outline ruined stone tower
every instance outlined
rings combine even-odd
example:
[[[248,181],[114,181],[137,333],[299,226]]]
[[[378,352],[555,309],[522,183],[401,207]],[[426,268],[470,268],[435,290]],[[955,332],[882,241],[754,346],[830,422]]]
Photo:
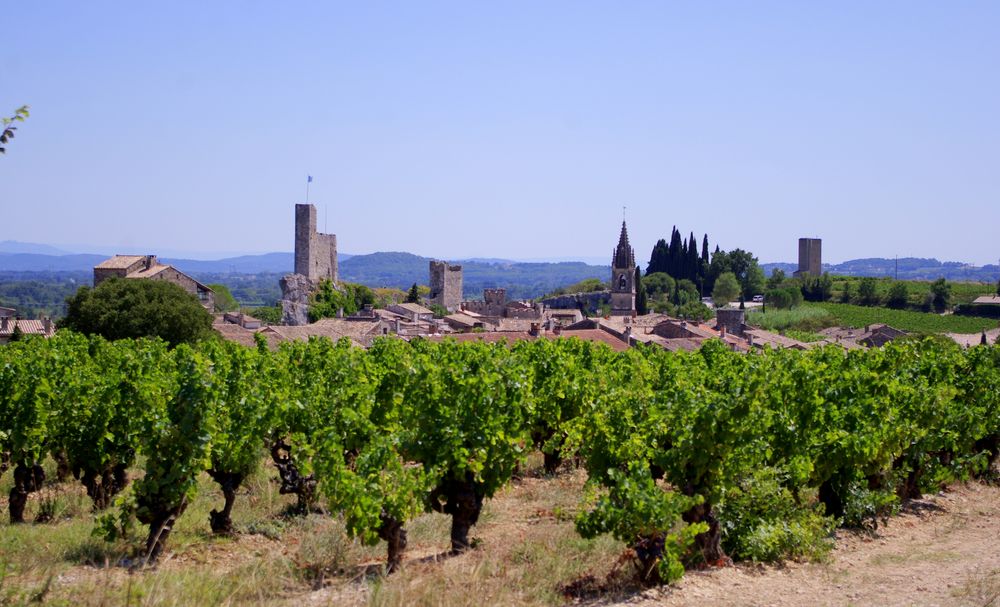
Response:
[[[311,204],[296,204],[295,213],[295,247],[294,272],[306,277],[313,282],[329,279],[336,283],[338,279],[336,235],[330,234],[322,234],[317,231],[317,215],[315,206]]]
[[[611,314],[615,316],[631,316],[636,312],[635,305],[635,277],[636,263],[633,249],[629,244],[626,225],[623,220],[619,242],[613,253],[612,264],[611,301]]]
[[[815,238],[800,238],[798,242],[798,270],[792,274],[796,277],[807,275],[820,276],[822,273],[821,250],[821,239]]]
[[[462,265],[452,265],[442,261],[430,261],[429,267],[430,271],[430,303],[441,305],[451,312],[460,309],[463,294],[462,275]]]

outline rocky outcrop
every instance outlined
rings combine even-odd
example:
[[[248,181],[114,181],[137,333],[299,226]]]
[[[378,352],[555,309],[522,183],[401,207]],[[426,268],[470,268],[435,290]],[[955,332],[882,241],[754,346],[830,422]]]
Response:
[[[309,323],[308,313],[310,296],[314,288],[313,282],[305,276],[300,274],[287,274],[281,278],[279,282],[282,292],[282,297],[280,304],[282,311],[282,324],[292,326],[301,326]]]
[[[599,310],[602,305],[610,304],[611,300],[611,293],[608,291],[600,291],[598,292],[592,292],[569,294],[547,298],[540,301],[548,309],[577,309],[587,312],[595,312]]]

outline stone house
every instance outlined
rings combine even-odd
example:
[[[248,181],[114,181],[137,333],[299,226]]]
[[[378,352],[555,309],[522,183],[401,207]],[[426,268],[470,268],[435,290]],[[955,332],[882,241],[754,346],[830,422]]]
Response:
[[[154,255],[115,255],[94,267],[94,287],[98,286],[102,282],[110,278],[117,278],[162,280],[176,284],[198,298],[199,302],[206,308],[210,310],[214,309],[214,293],[211,289],[170,265],[160,263]]]

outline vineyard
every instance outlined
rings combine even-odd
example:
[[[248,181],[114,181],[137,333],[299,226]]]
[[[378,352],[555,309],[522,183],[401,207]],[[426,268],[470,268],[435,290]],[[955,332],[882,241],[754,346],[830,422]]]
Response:
[[[127,564],[137,568],[162,560],[177,522],[201,492],[217,487],[217,507],[206,514],[211,532],[225,538],[242,532],[232,514],[245,507],[246,483],[261,476],[265,458],[283,494],[295,497],[287,516],[327,513],[363,545],[384,543],[387,574],[407,565],[408,527],[426,511],[448,515],[450,551],[457,555],[477,546],[470,536],[488,501],[524,472],[526,457],[537,457],[548,474],[576,465],[586,473],[586,484],[572,518],[581,538],[608,536],[617,539],[643,584],[670,583],[689,570],[738,560],[773,561],[821,556],[836,526],[877,526],[906,500],[955,481],[989,474],[1000,451],[1000,347],[957,348],[936,340],[908,341],[873,350],[847,352],[834,346],[804,352],[784,350],[744,356],[711,341],[694,354],[640,348],[622,352],[576,340],[520,342],[514,346],[384,339],[367,350],[325,340],[285,344],[275,352],[217,341],[169,349],[162,341],[108,341],[62,332],[50,340],[27,340],[0,347],[0,469],[12,479],[8,504],[10,523],[23,523],[28,502],[49,482],[81,483],[95,512],[94,535],[135,548]],[[47,479],[44,461],[55,461],[55,479]],[[37,508],[36,524],[52,517],[47,508]]]

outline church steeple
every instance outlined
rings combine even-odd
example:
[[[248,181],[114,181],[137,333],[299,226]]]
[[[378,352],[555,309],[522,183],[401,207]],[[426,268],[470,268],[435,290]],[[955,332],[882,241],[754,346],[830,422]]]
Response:
[[[636,266],[634,252],[629,243],[626,224],[625,221],[623,221],[618,245],[613,254],[612,265],[615,268],[626,268],[630,267],[634,268]]]
[[[636,265],[634,251],[629,242],[625,221],[623,220],[619,241],[613,253],[612,264],[611,299],[611,314],[617,316],[630,316],[635,314],[635,279]]]

